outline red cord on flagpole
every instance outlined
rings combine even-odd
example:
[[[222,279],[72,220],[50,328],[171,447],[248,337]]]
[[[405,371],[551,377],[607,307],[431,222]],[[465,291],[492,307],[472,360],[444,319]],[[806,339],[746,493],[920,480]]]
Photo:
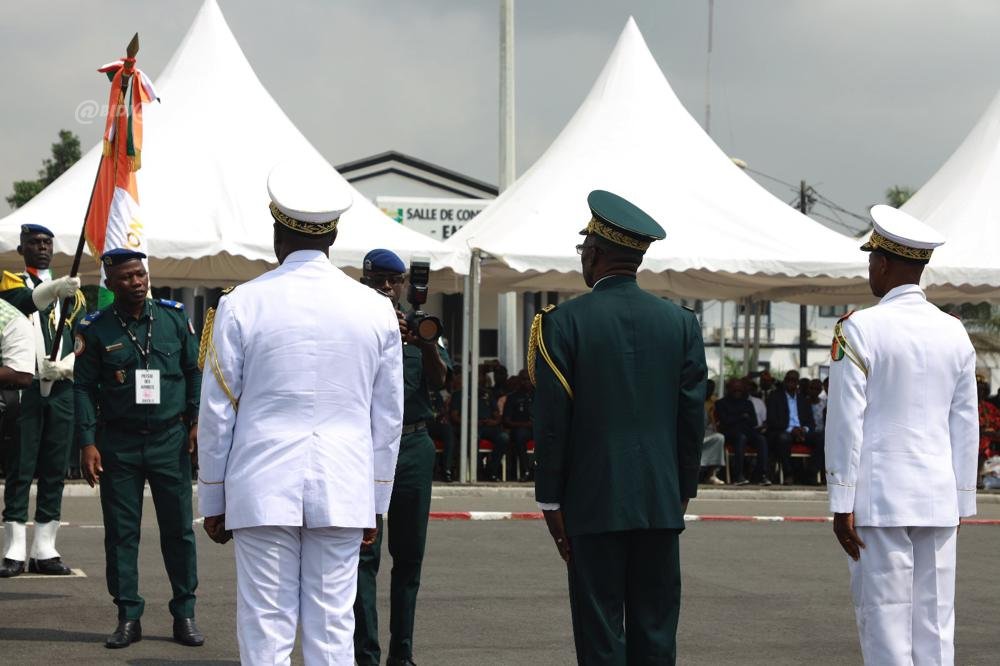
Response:
[[[97,172],[84,218],[84,222],[74,257],[69,277],[74,277],[78,274],[86,239],[87,222],[93,204],[96,187],[100,176],[103,160],[107,158],[103,154],[99,161]],[[58,358],[62,344],[62,333],[65,327],[74,304],[75,297],[70,297],[63,300],[60,319],[53,338],[52,348],[49,355],[49,360],[55,362]],[[139,40],[137,32],[127,46],[127,55],[123,65],[123,75],[121,81],[122,96],[127,89],[128,80],[134,71],[135,57],[139,49]],[[113,151],[111,156],[112,160],[117,158],[117,154]],[[116,132],[114,141],[118,141],[120,134]]]

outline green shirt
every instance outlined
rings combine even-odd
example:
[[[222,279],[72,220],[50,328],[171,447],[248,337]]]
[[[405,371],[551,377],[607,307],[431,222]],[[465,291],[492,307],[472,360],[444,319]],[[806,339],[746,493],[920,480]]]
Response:
[[[590,293],[572,300],[542,316],[542,342],[535,363],[534,437],[536,448],[536,499],[540,502],[561,504],[569,536],[639,529],[683,529],[681,502],[695,496],[704,431],[704,385],[706,366],[700,326],[693,313],[639,289],[634,277],[614,276],[601,280]],[[548,354],[559,375],[543,356]]]
[[[158,430],[183,415],[191,422],[197,418],[200,396],[201,372],[198,368],[198,338],[179,303],[163,300],[147,300],[139,319],[118,312],[114,304],[87,316],[78,325],[76,337],[76,358],[74,367],[76,420],[82,446],[95,443],[98,421],[126,430]],[[156,405],[136,405],[135,379],[138,368],[160,370],[160,403]],[[146,358],[147,335],[149,352]]]
[[[423,421],[432,421],[436,416],[431,400],[430,391],[439,389],[442,387],[431,387],[428,383],[423,368],[422,350],[417,345],[403,344],[404,405],[403,424],[408,425]],[[443,347],[436,345],[437,350],[439,355],[445,363],[449,375],[452,369],[450,357]]]

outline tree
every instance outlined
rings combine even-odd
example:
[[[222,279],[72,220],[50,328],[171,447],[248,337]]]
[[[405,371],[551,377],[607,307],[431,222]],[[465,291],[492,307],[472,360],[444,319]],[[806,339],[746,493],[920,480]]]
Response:
[[[43,167],[38,173],[39,178],[34,180],[14,181],[13,186],[13,194],[5,199],[12,208],[19,208],[25,204],[79,160],[81,156],[80,139],[69,130],[59,130],[59,141],[51,146],[52,157],[43,160]]]
[[[913,189],[907,186],[894,185],[886,190],[885,195],[886,199],[886,203],[896,208],[900,208],[904,204],[912,197],[914,193]]]

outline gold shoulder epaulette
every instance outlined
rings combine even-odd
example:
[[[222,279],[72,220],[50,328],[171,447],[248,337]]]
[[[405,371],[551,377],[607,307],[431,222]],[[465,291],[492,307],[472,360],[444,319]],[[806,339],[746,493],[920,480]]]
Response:
[[[529,377],[533,385],[537,385],[536,374],[537,353],[541,353],[542,357],[565,389],[571,399],[573,396],[573,391],[565,377],[552,359],[546,348],[542,333],[543,319],[545,315],[555,310],[557,306],[553,305],[548,305],[534,317],[530,331],[527,362]]]
[[[214,320],[216,313],[216,308],[209,308],[206,312],[199,346],[198,365],[199,369],[203,371],[209,355],[211,353],[211,368],[214,376],[233,407],[234,411],[238,411],[239,399],[235,396],[224,377],[215,349],[213,337]]]
[[[853,312],[852,311],[840,319],[836,324],[834,330],[834,337],[831,348],[831,359],[835,362],[846,358],[859,368],[866,377],[868,376],[868,368],[854,348],[852,347],[847,339],[843,329],[843,322],[847,320]]]
[[[0,291],[5,291],[13,289],[26,287],[25,278],[21,275],[4,270],[0,282]]]

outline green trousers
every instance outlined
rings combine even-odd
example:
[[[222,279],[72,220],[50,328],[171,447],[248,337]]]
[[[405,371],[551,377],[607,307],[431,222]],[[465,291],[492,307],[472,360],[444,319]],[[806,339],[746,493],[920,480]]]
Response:
[[[144,611],[144,601],[138,590],[138,556],[144,484],[148,481],[154,503],[160,535],[160,548],[172,590],[169,611],[174,618],[192,618],[194,613],[197,572],[195,541],[192,525],[192,482],[190,456],[187,450],[187,429],[179,423],[149,436],[107,429],[98,435],[98,444],[104,471],[100,480],[101,501],[105,530],[106,574],[108,589],[118,609],[118,619],[139,619]]]
[[[19,437],[18,445],[10,448],[5,465],[6,477],[5,481],[3,521],[27,523],[30,488],[33,478],[38,476],[36,509],[34,520],[41,523],[60,520],[63,489],[73,435],[74,413],[73,385],[71,381],[55,381],[48,397],[41,397],[38,380],[22,392],[18,419]]]
[[[404,658],[412,657],[415,610],[428,524],[435,453],[433,442],[425,430],[402,436],[388,515],[388,549],[392,559],[390,590],[390,656]],[[379,519],[379,535],[372,547],[363,547],[359,558],[357,594],[355,604],[355,660],[363,666],[381,664],[381,651],[379,645],[376,594],[376,578],[379,569],[383,528]]]
[[[676,632],[679,614],[681,587],[679,559],[679,530],[635,530],[631,531],[581,535],[570,538],[571,558],[568,568],[570,601],[577,659],[580,665],[624,666],[676,664]]]

